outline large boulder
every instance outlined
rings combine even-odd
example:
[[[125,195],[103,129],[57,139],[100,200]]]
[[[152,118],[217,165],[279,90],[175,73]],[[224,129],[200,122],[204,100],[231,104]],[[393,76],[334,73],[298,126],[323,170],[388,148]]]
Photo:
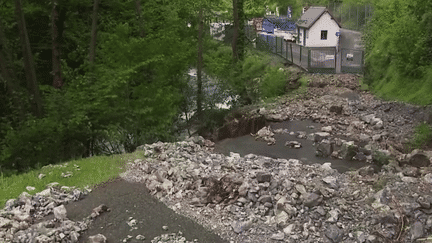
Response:
[[[348,160],[352,160],[354,156],[356,156],[358,152],[358,146],[354,144],[353,140],[348,142],[343,142],[341,148],[340,153],[339,153],[342,158],[343,159]]]
[[[326,140],[322,140],[320,144],[317,146],[316,151],[316,156],[323,157],[328,157],[332,154],[333,150],[333,146],[330,141],[325,139]]]

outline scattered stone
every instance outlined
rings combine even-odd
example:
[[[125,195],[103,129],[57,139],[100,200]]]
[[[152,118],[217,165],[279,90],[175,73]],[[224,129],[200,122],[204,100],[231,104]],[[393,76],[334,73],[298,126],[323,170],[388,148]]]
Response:
[[[145,236],[141,235],[137,235],[136,238],[138,240],[145,240]]]
[[[295,227],[295,224],[291,224],[289,225],[283,229],[283,232],[286,234],[284,235],[289,235],[294,233],[293,231]]]
[[[54,215],[56,219],[62,220],[66,219],[67,215],[66,208],[65,209],[64,205],[60,205],[60,206],[54,208]]]
[[[413,225],[411,229],[411,238],[412,242],[413,242],[418,239],[424,235],[424,227],[422,223],[418,221],[416,221]]]
[[[297,141],[287,141],[285,144],[285,146],[292,148],[301,148],[301,143]]]
[[[430,160],[428,156],[422,152],[418,150],[415,150],[410,154],[409,159],[409,165],[416,167],[426,167],[430,166]]]
[[[35,187],[29,186],[28,187],[27,185],[26,190],[31,191],[35,190]]]
[[[315,135],[314,138],[314,142],[320,142],[324,139],[328,138],[330,135],[330,133],[326,132],[318,132],[313,134]]]
[[[97,207],[93,209],[90,217],[93,218],[94,218],[98,216],[104,212],[105,212],[109,211],[108,207],[106,205],[102,204]]]
[[[325,158],[330,156],[332,154],[333,150],[333,144],[329,143],[331,142],[327,140],[322,140],[319,144],[316,149],[316,156],[323,157]]]
[[[259,172],[256,174],[256,178],[259,183],[268,182],[270,182],[272,177],[271,174],[263,172]]]
[[[315,193],[308,193],[304,199],[304,204],[305,206],[310,208],[314,207],[318,205],[322,202],[323,197]]]
[[[234,232],[238,234],[247,230],[252,226],[252,221],[250,220],[248,221],[233,221],[231,224],[231,226]]]
[[[162,228],[164,231],[168,231],[169,227],[167,226],[162,226]]]
[[[106,243],[106,238],[105,236],[101,234],[96,234],[98,235],[91,236],[88,238],[88,242],[91,243]]]
[[[335,243],[340,242],[342,242],[343,236],[343,232],[340,228],[333,224],[331,224],[329,228],[328,226],[326,233],[325,231],[325,234],[331,241]]]
[[[325,126],[327,127],[322,127],[321,130],[323,132],[331,133],[332,131],[332,127],[330,126]]]
[[[332,105],[330,108],[330,112],[333,112],[339,115],[342,114],[343,108],[342,106]]]
[[[280,233],[276,233],[271,236],[271,239],[280,241],[284,240],[285,235],[284,232],[278,232]]]

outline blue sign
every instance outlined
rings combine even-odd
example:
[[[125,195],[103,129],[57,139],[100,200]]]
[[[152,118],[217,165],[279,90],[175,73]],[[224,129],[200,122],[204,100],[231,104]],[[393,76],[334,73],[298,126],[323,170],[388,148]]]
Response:
[[[336,36],[340,36],[341,34],[341,32],[336,32]]]

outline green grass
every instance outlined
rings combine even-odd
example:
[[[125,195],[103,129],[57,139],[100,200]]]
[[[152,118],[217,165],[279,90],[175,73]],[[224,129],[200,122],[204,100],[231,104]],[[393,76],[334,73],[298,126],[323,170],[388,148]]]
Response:
[[[4,208],[5,204],[7,200],[17,198],[22,192],[27,191],[25,186],[32,186],[37,188],[33,191],[27,193],[33,195],[47,188],[46,185],[52,182],[58,182],[62,186],[74,186],[79,189],[83,189],[87,186],[92,187],[95,185],[108,180],[114,178],[124,171],[125,163],[136,158],[143,158],[144,156],[142,151],[138,151],[131,154],[125,154],[110,156],[100,156],[70,161],[54,165],[47,166],[29,171],[21,174],[14,174],[6,176],[4,173],[0,173],[0,208]],[[68,172],[72,172],[72,176],[67,178],[62,177],[61,174]],[[38,177],[40,173],[45,174],[45,178],[39,179]]]
[[[370,88],[374,91],[375,94],[382,98],[386,100],[398,100],[418,105],[428,105],[432,104],[432,68],[429,68],[425,73],[423,77],[419,78],[415,78],[407,77],[400,75],[397,69],[394,65],[391,65],[385,73],[386,73],[384,77],[380,79],[373,82]]]
[[[432,140],[432,130],[430,125],[424,122],[415,127],[414,130],[414,135],[411,141],[410,142],[409,149],[411,150],[416,149],[420,149],[430,141]]]

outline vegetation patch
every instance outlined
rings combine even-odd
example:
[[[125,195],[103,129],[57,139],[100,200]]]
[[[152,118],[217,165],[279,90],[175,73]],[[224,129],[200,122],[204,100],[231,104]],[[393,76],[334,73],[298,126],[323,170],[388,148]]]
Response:
[[[0,172],[0,208],[4,207],[7,200],[17,198],[22,192],[26,191],[27,186],[35,187],[35,191],[27,191],[31,196],[45,189],[47,184],[53,182],[57,182],[62,186],[75,187],[81,190],[87,186],[91,187],[98,184],[109,180],[116,177],[121,173],[125,171],[125,166],[128,161],[137,158],[143,158],[139,151],[131,154],[125,154],[109,156],[99,156],[82,159],[41,167],[18,174],[16,173],[6,173]],[[45,176],[39,180],[39,174],[44,174]],[[66,175],[71,173],[71,177],[64,177],[61,175]]]
[[[414,132],[413,138],[411,140],[409,144],[409,150],[411,151],[415,149],[421,149],[427,145],[432,139],[432,130],[430,125],[425,122],[423,122],[415,127]]]

